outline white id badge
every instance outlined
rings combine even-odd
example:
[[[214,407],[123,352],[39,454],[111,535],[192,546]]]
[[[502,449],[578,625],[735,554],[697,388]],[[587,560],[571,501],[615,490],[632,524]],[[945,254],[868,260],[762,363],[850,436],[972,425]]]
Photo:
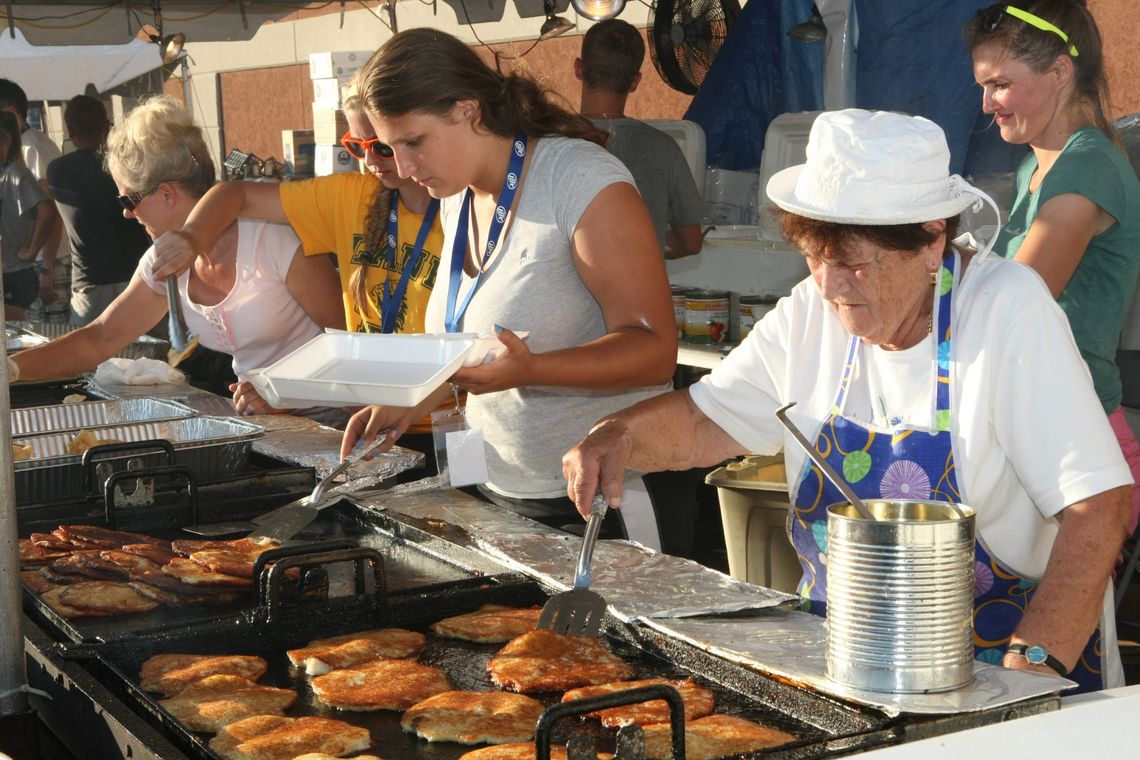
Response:
[[[465,414],[458,409],[433,412],[432,417],[433,440],[441,484],[453,487],[484,483],[489,479],[483,435],[480,429],[472,429],[468,424]]]

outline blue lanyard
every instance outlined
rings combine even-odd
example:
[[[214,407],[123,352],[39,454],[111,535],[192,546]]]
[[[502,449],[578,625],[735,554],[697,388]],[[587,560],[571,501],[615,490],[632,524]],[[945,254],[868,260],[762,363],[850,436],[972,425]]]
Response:
[[[425,243],[439,209],[439,200],[432,198],[422,220],[412,253],[404,266],[394,292],[390,290],[388,282],[384,281],[381,293],[381,333],[392,333],[395,329],[400,306],[403,302],[408,284],[422,254]],[[396,265],[396,248],[398,236],[398,193],[394,193],[387,228],[387,259],[390,268],[394,269]]]
[[[469,290],[461,305],[457,308],[458,292],[469,240],[468,221],[474,193],[468,188],[463,199],[453,243],[445,320],[446,332],[459,332],[458,325],[478,288],[484,267],[496,249],[509,211],[512,205],[520,179],[527,148],[527,134],[519,132],[512,146],[512,152],[507,172],[490,227],[486,249]]]

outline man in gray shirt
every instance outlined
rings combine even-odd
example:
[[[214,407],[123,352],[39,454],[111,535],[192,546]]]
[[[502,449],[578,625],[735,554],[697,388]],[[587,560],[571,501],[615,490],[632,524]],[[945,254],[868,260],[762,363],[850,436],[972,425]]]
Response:
[[[673,259],[700,253],[702,240],[700,224],[705,212],[704,202],[682,152],[673,139],[643,122],[625,117],[624,110],[627,98],[639,85],[645,52],[645,43],[640,32],[628,23],[615,18],[595,24],[584,36],[580,57],[575,60],[575,74],[582,84],[580,113],[611,134],[606,147],[624,163],[633,176],[652,218],[660,245],[666,258]]]

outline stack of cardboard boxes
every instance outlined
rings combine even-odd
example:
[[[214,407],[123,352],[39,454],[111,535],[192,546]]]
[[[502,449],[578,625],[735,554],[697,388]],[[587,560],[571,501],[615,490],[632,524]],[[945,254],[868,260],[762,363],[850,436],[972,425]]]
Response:
[[[335,52],[312,53],[309,57],[309,68],[313,89],[313,130],[283,130],[283,150],[286,173],[295,177],[322,176],[344,171],[359,171],[359,162],[340,145],[340,139],[349,129],[342,108],[344,101],[349,95],[352,78],[371,56],[372,51],[340,51]]]

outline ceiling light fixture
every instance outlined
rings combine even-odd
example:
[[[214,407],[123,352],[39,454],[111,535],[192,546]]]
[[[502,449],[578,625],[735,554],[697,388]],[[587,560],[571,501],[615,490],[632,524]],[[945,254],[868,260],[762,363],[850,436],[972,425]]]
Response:
[[[624,10],[625,0],[571,0],[571,3],[578,14],[594,21],[608,20],[617,16]]]
[[[554,0],[544,0],[543,8],[546,18],[540,29],[540,33],[539,40],[544,40],[559,36],[574,28],[574,24],[564,17],[555,14],[555,7]]]

